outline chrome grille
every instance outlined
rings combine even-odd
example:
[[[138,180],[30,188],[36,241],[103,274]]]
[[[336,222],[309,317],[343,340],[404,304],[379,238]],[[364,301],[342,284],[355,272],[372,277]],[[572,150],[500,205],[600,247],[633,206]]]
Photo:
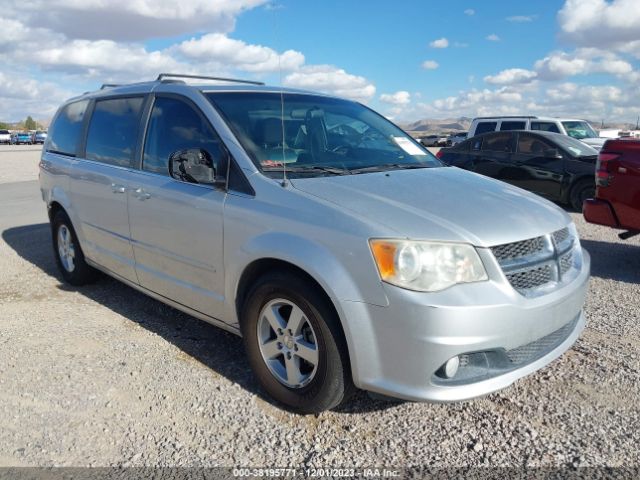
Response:
[[[534,254],[541,251],[543,248],[543,236],[531,239],[497,246],[492,248],[492,252],[499,261],[504,260],[514,259]]]
[[[550,266],[544,265],[545,266],[511,274],[507,274],[507,278],[513,287],[519,290],[524,290],[538,287],[550,282],[552,279],[552,270]]]
[[[569,228],[565,227],[549,234],[533,238],[492,247],[491,250],[511,285],[521,294],[528,297],[535,297],[553,290],[555,286],[570,278],[577,270],[573,268],[576,260],[574,253],[576,242]]]
[[[562,229],[557,231],[552,234],[553,236],[554,241],[556,244],[560,244],[566,240],[569,236],[570,235],[569,230],[568,228],[564,228]]]
[[[535,341],[511,350],[506,351],[506,355],[512,363],[517,364],[528,363],[548,352],[552,350],[562,343],[570,334],[574,328],[579,318],[576,318],[559,329],[546,336]]]
[[[560,264],[560,271],[561,275],[563,275],[572,267],[573,263],[573,253],[574,252],[570,251],[568,253],[560,257],[559,266]]]

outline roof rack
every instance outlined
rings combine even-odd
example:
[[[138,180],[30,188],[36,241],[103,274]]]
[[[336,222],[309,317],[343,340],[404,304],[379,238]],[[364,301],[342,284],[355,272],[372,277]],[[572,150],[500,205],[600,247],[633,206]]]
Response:
[[[107,88],[112,88],[121,86],[121,84],[102,84],[102,86],[100,88],[101,90]]]
[[[492,119],[511,118],[534,119],[538,118],[538,116],[523,115],[497,115],[493,116],[486,116],[474,117],[474,119]]]
[[[239,83],[257,85],[266,85],[262,82],[247,80],[218,77],[206,76],[183,74],[162,73],[158,75],[156,81],[163,81],[165,77],[188,78],[195,79],[212,80]]]

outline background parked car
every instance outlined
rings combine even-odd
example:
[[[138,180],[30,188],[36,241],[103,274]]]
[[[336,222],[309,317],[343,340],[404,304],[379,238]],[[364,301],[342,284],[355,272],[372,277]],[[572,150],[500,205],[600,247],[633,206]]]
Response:
[[[597,186],[595,199],[587,199],[584,205],[584,217],[588,222],[605,225],[615,228],[629,230],[619,235],[624,239],[640,233],[640,140],[623,139],[607,140],[600,152],[596,166],[595,182]]]
[[[13,143],[16,144],[31,144],[33,143],[32,134],[28,132],[19,132],[15,134]]]
[[[47,132],[45,131],[36,131],[33,135],[33,136],[32,140],[34,144],[43,144],[46,140],[47,136]]]
[[[575,209],[580,210],[585,199],[594,197],[595,191],[594,176],[597,151],[588,145],[567,136],[549,132],[510,131],[488,133],[471,138],[451,148],[440,151],[437,156],[445,163],[501,180],[543,196],[551,200],[571,204]]]
[[[453,146],[458,144],[467,139],[467,132],[458,132],[456,133],[451,133],[447,139],[446,145],[449,146]]]
[[[11,142],[11,135],[9,131],[7,130],[0,130],[0,143],[3,144],[10,144]]]
[[[530,116],[498,116],[496,117],[478,117],[473,119],[469,131],[468,137],[472,137],[483,133],[494,131],[525,130],[547,131],[569,136],[585,143],[599,150],[607,139],[599,137],[598,133],[584,120],[576,119]]]
[[[424,137],[420,138],[420,142],[426,147],[434,147],[438,146],[438,144],[440,137],[437,135],[429,135]]]

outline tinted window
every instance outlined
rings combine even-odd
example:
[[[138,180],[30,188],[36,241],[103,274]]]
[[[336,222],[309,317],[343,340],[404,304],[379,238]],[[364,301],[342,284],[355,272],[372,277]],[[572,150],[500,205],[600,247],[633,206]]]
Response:
[[[0,134],[7,135],[5,134],[9,134],[9,131],[7,130],[0,130]]]
[[[526,123],[527,122],[521,121],[502,121],[500,129],[502,131],[516,130],[520,130],[525,129]]]
[[[455,151],[468,151],[470,147],[471,143],[471,140],[467,140],[462,142],[461,142],[451,147],[450,150]]]
[[[560,133],[560,132],[556,124],[552,122],[531,122],[531,130],[550,131],[548,132]]]
[[[160,97],[155,100],[150,119],[146,137],[143,158],[143,170],[168,175],[168,160],[170,155],[178,150],[193,149],[205,149],[211,156],[217,170],[221,144],[218,137],[203,116],[188,104],[178,99]]]
[[[511,134],[507,133],[500,133],[502,134],[491,135],[485,136],[482,147],[482,151],[496,151],[501,152],[510,151],[511,138],[512,138]]]
[[[476,128],[475,135],[477,135],[488,132],[494,131],[496,130],[497,122],[479,122]]]
[[[544,139],[534,135],[524,134],[520,134],[518,140],[517,149],[518,153],[533,155],[543,156],[545,151],[549,149],[555,149],[556,147]]]
[[[96,101],[87,136],[86,155],[87,159],[120,166],[130,166],[134,154],[137,138],[140,114],[143,101],[143,97],[121,98]]]
[[[47,148],[48,151],[73,156],[75,156],[82,129],[84,115],[88,104],[88,100],[84,100],[69,104],[62,109],[56,119],[51,129],[52,131]]]

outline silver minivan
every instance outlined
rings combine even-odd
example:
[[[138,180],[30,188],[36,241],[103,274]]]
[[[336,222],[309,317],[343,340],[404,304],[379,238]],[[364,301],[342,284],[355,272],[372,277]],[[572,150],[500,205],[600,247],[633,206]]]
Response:
[[[42,153],[40,184],[51,222],[54,251],[63,278],[75,286],[96,280],[99,270],[177,309],[242,336],[251,367],[265,392],[292,410],[305,413],[334,408],[359,388],[385,396],[415,401],[461,401],[493,392],[544,366],[570,348],[585,326],[583,308],[591,264],[569,215],[552,203],[507,184],[444,165],[402,130],[362,104],[321,94],[258,85],[244,81],[193,85],[163,74],[156,81],[104,88],[67,101],[55,115]]]

